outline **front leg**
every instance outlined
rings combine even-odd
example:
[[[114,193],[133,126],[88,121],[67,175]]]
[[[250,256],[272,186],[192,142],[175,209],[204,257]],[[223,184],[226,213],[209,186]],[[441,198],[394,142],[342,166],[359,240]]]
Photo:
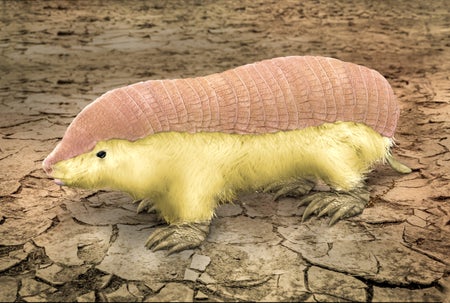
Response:
[[[195,248],[201,245],[208,235],[210,228],[210,223],[213,216],[216,203],[213,190],[206,191],[207,187],[198,188],[190,185],[190,189],[182,188],[176,188],[159,197],[160,199],[155,199],[152,205],[160,214],[161,216],[169,225],[164,227],[157,228],[149,237],[146,242],[145,246],[153,251],[164,250],[168,250],[169,255],[183,250]]]
[[[184,250],[198,247],[206,238],[209,232],[210,226],[210,221],[206,221],[204,222],[178,224],[172,224],[166,227],[159,228],[155,230],[148,239],[146,243],[146,247],[155,251],[166,249],[168,250],[168,254],[170,254]]]
[[[300,200],[299,206],[308,205],[304,212],[302,220],[307,220],[312,214],[316,214],[319,218],[325,215],[331,216],[330,225],[332,225],[341,219],[357,215],[363,211],[370,199],[370,194],[366,187],[361,188],[357,188],[347,192],[336,191],[326,192],[316,192]]]

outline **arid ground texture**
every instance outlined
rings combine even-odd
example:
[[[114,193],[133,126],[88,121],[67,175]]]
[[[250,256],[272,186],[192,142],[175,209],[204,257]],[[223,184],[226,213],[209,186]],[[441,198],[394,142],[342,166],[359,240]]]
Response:
[[[272,301],[449,302],[450,272],[450,8],[449,1],[261,1],[100,1],[4,1],[0,1],[0,301],[32,302],[39,301],[199,301]],[[273,194],[254,193],[242,195],[232,204],[223,205],[218,209],[207,240],[197,249],[167,256],[164,251],[154,253],[144,247],[145,240],[160,222],[154,213],[137,214],[131,198],[120,192],[80,190],[57,186],[42,170],[42,161],[62,137],[67,126],[82,108],[108,90],[144,80],[201,76],[264,59],[290,55],[321,55],[361,64],[377,70],[388,79],[398,97],[401,112],[393,154],[414,171],[402,176],[386,165],[379,165],[368,176],[367,182],[371,192],[371,202],[361,215],[328,226],[329,217],[300,221],[305,207],[297,208],[297,198],[273,199]]]

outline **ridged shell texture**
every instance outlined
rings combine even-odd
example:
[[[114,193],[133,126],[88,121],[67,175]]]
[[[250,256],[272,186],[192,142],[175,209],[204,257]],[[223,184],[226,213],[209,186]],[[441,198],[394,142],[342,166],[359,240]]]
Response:
[[[68,128],[62,140],[44,161],[44,169],[49,173],[53,164],[86,152],[92,149],[98,141],[116,138],[133,141],[157,132],[172,131],[192,132],[215,131],[230,133],[251,134],[291,130],[320,125],[325,122],[346,121],[363,122],[386,137],[392,137],[396,128],[399,112],[395,96],[390,85],[384,77],[376,71],[366,67],[326,57],[300,56],[276,58],[242,66],[224,72],[196,78],[165,80],[152,80],[138,83],[109,91],[84,108],[72,122]]]

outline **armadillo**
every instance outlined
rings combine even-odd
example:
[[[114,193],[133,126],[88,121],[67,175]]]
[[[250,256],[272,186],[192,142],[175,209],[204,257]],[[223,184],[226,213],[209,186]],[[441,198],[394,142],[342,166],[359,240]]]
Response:
[[[287,194],[294,189],[303,194],[308,193],[316,179],[321,179],[330,185],[333,190],[348,193],[348,197],[360,197],[355,201],[350,198],[341,202],[321,196],[305,199],[310,205],[304,213],[335,214],[334,220],[360,213],[368,201],[367,193],[361,189],[363,177],[377,161],[387,160],[395,170],[406,173],[410,169],[395,160],[389,153],[399,115],[397,100],[389,83],[380,73],[366,67],[331,58],[312,56],[290,56],[270,59],[238,67],[224,72],[196,78],[145,81],[109,91],[84,108],[70,124],[61,141],[43,162],[44,169],[58,184],[90,188],[107,188],[123,190],[141,201],[140,209],[153,206],[170,225],[153,234],[146,245],[156,250],[168,248],[171,252],[199,245],[209,231],[209,223],[219,202],[232,200],[238,191],[259,188],[275,188],[279,193]],[[198,155],[215,170],[209,169],[198,160]],[[333,168],[335,161],[344,163],[345,168]],[[92,163],[108,159],[115,165]],[[280,165],[268,165],[269,161],[278,161]]]

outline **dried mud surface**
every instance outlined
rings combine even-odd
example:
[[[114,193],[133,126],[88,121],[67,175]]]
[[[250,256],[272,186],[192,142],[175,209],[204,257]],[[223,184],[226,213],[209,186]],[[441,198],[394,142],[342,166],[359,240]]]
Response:
[[[0,1],[0,301],[206,301],[351,301],[374,302],[385,301],[448,301],[450,250],[450,136],[450,27],[448,1],[301,1],[192,1],[116,1]],[[330,56],[368,66],[377,70],[387,77],[398,97],[402,109],[394,152],[399,159],[414,169],[410,175],[399,175],[386,166],[379,166],[368,177],[372,202],[362,215],[328,227],[328,219],[313,219],[301,224],[302,209],[297,209],[295,198],[274,202],[271,195],[258,193],[241,196],[235,204],[220,207],[207,240],[200,248],[169,256],[162,252],[153,253],[144,248],[144,242],[158,222],[154,214],[136,214],[136,207],[124,194],[104,191],[94,192],[57,187],[42,171],[41,162],[62,136],[67,125],[84,106],[107,90],[143,80],[205,75],[270,57],[307,54]]]

